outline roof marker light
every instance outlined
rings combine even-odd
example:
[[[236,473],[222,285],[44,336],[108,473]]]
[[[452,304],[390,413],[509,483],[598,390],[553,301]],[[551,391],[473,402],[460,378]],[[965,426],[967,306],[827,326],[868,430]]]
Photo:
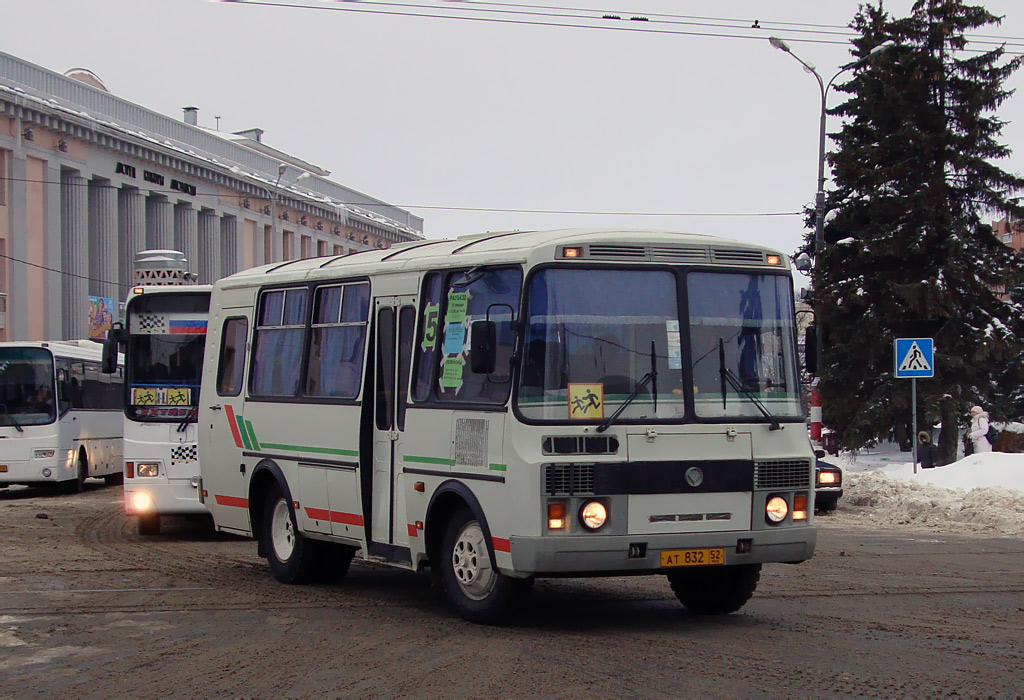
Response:
[[[781,265],[781,256],[776,254],[768,254],[766,257],[766,261],[768,265]]]

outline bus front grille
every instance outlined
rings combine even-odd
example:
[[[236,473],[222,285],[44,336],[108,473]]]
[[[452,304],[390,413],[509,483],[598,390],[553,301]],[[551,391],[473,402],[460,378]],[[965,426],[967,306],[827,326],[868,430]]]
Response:
[[[549,464],[544,466],[544,483],[545,495],[553,496],[560,495],[588,495],[594,493],[594,464]]]
[[[791,489],[810,488],[812,483],[810,460],[767,460],[755,462],[755,489]]]

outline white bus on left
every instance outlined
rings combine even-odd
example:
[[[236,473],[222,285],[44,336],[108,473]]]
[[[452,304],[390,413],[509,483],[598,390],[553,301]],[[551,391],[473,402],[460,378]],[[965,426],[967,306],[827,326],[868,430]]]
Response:
[[[102,348],[93,341],[78,341],[22,342],[0,342],[0,488],[14,484],[58,486],[69,492],[80,492],[86,478],[101,477],[108,483],[117,483],[121,476],[122,435],[121,411],[122,401],[122,371],[119,357],[115,373],[101,373]]]

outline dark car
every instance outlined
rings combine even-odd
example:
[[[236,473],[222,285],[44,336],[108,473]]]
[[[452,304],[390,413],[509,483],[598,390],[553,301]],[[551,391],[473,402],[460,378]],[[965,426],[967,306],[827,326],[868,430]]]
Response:
[[[821,460],[825,455],[824,450],[816,450],[815,489],[815,511],[830,512],[837,508],[839,498],[843,495],[843,473],[841,467]]]

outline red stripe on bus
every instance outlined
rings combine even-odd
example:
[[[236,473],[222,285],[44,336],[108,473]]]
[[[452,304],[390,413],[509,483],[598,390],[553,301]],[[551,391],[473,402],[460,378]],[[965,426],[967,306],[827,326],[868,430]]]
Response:
[[[354,514],[332,511],[330,512],[331,522],[351,525],[356,526],[363,526],[364,522],[362,516]]]
[[[225,408],[226,416],[236,447],[241,448],[243,447],[242,440],[238,428],[235,414],[231,405],[225,403]]]
[[[418,537],[418,532],[417,527],[413,524],[408,524],[407,526],[408,532],[408,536],[412,538]]]
[[[502,538],[492,537],[492,544],[495,551],[508,552],[510,553],[511,547],[510,539],[506,539]]]
[[[305,507],[305,510],[308,517],[318,520],[330,521],[330,511],[326,509],[313,508],[309,507]]]
[[[239,497],[215,494],[215,502],[219,505],[229,506],[243,508],[248,508],[249,504],[248,499]]]

